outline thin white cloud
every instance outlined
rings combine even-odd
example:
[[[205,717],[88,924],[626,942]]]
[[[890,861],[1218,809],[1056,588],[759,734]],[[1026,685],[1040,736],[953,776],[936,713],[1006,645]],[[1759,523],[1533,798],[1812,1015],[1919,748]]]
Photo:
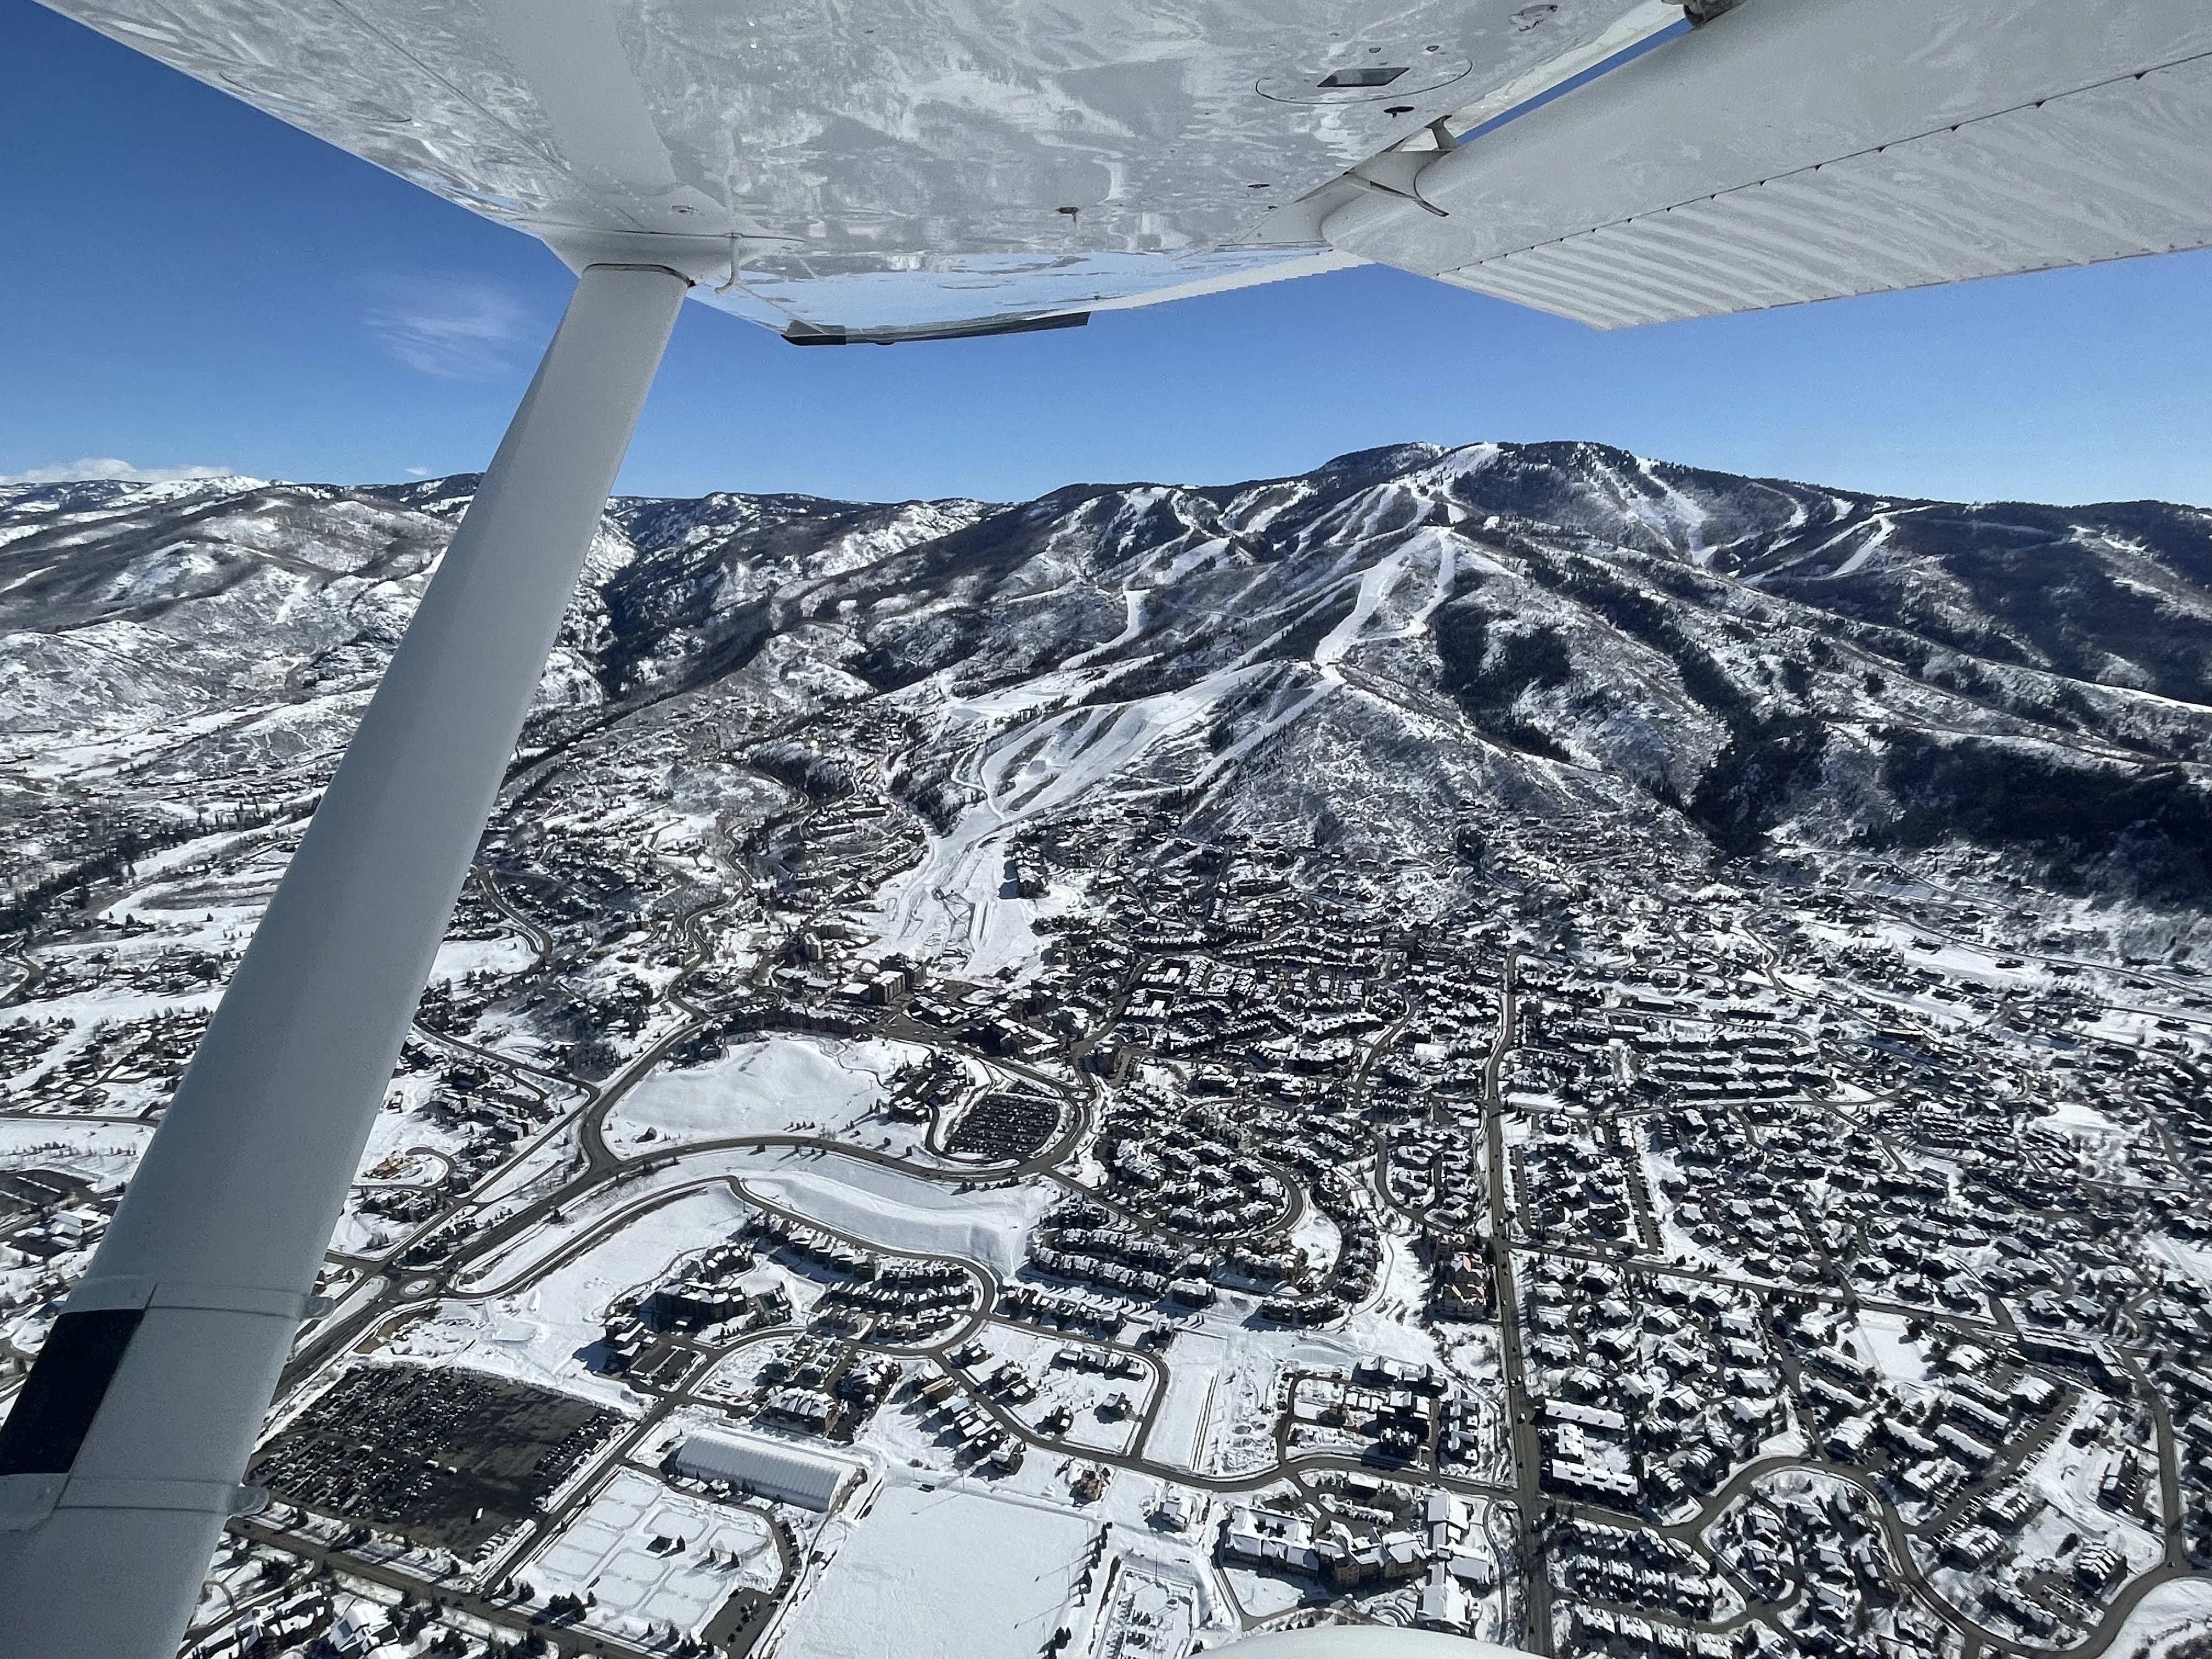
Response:
[[[190,465],[166,467],[140,467],[121,459],[86,457],[70,463],[29,469],[20,473],[0,474],[0,485],[40,484],[93,480],[157,483],[223,477],[235,476],[234,469],[223,466]]]
[[[364,321],[387,352],[406,366],[438,378],[464,380],[494,378],[507,371],[529,326],[531,313],[510,291],[495,284],[459,279],[404,278],[380,283],[380,295],[364,314]]]

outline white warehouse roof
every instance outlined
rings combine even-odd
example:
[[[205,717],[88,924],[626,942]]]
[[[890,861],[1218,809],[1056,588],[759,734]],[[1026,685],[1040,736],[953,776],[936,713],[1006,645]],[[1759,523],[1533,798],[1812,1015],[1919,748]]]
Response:
[[[699,1431],[690,1434],[673,1455],[678,1472],[694,1480],[725,1481],[759,1495],[818,1510],[830,1510],[847,1481],[858,1472],[854,1463],[763,1437],[744,1433]]]

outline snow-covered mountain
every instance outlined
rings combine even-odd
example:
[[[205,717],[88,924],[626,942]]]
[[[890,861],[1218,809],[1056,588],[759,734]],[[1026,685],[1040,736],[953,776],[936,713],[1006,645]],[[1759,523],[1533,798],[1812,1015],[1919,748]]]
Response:
[[[1073,486],[1015,507],[957,500],[882,506],[744,494],[613,502],[539,697],[508,817],[520,823],[587,773],[700,821],[750,822],[771,860],[775,791],[842,792],[868,782],[915,823],[904,861],[1006,846],[1094,808],[1145,817],[1133,854],[1170,857],[1229,830],[1378,860],[1443,890],[1480,862],[1485,825],[1516,816],[1603,814],[1667,860],[1966,859],[1985,876],[2118,902],[2164,939],[2191,932],[2212,881],[2212,513],[2151,502],[2078,508],[1899,501],[1650,462],[1592,444],[1396,446],[1343,457],[1304,476],[1225,487]],[[298,817],[326,773],[469,495],[467,477],[352,489],[231,480],[0,489],[0,869],[23,915],[102,871],[219,822]]]

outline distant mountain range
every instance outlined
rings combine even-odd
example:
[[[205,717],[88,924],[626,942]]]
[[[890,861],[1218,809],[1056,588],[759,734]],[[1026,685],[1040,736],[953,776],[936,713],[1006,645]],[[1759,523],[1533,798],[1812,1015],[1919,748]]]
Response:
[[[830,793],[866,768],[939,834],[979,805],[1011,822],[1115,804],[1166,814],[1186,841],[1228,830],[1441,868],[1497,817],[1597,811],[1632,824],[1666,860],[1981,857],[1995,877],[2172,916],[2186,927],[2212,895],[2212,513],[2150,501],[2074,508],[1894,500],[1656,463],[1594,444],[1401,446],[1345,456],[1305,475],[1218,488],[1078,484],[1012,507],[960,500],[882,505],[737,494],[612,502],[525,744],[538,757],[589,738],[602,752],[635,721],[711,740],[742,706],[749,763],[790,786]],[[466,477],[399,486],[104,483],[0,488],[0,866],[20,923],[91,878],[218,819],[301,813],[325,775],[474,485]]]

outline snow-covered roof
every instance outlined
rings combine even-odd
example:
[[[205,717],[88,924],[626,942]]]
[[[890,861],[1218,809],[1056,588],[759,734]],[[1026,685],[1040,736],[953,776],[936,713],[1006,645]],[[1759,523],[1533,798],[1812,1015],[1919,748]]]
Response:
[[[855,1468],[854,1463],[749,1433],[700,1431],[689,1435],[674,1456],[679,1471],[696,1479],[725,1480],[764,1495],[817,1510],[828,1510]]]

